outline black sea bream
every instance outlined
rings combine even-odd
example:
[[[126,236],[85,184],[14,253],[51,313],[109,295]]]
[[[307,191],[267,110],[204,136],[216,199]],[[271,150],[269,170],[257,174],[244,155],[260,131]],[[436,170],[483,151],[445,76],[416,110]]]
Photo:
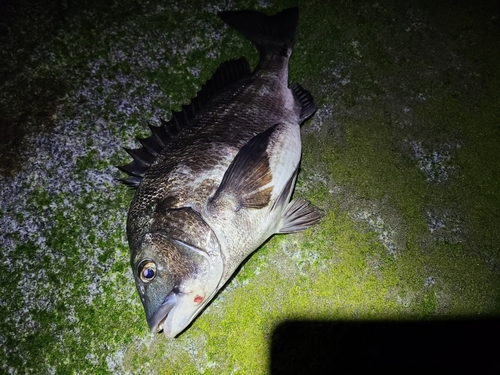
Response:
[[[180,112],[173,112],[171,120],[151,129],[153,134],[148,138],[139,140],[143,147],[135,150],[127,150],[134,159],[132,163],[118,168],[132,176],[121,181],[137,189],[128,214],[127,234],[131,252],[131,265],[150,329],[154,332],[164,331],[166,337],[174,337],[184,330],[224,285],[241,263],[267,239],[274,234],[301,231],[318,222],[321,216],[312,206],[300,199],[290,201],[297,175],[301,156],[300,124],[315,111],[312,96],[298,84],[288,85],[288,64],[298,20],[298,8],[291,8],[271,16],[252,11],[227,11],[218,13],[221,19],[253,42],[260,52],[260,61],[252,73],[245,57],[223,63],[190,103]]]

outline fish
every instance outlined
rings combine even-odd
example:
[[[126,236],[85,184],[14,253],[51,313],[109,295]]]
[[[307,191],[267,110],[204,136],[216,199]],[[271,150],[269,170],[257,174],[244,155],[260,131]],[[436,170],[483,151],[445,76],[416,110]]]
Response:
[[[291,200],[299,169],[301,154],[300,125],[316,111],[312,95],[299,84],[288,82],[288,64],[294,42],[299,14],[295,6],[273,15],[248,10],[222,11],[217,14],[225,23],[251,41],[259,52],[259,60],[253,72],[244,57],[222,63],[193,99],[179,111],[173,111],[169,121],[162,120],[159,126],[148,125],[152,134],[147,138],[139,138],[142,147],[126,150],[134,160],[118,168],[129,176],[120,181],[136,190],[128,212],[126,228],[132,271],[150,330],[173,339],[185,330],[225,285],[241,264],[270,237],[276,234],[299,232],[319,222],[323,213],[302,198]]]

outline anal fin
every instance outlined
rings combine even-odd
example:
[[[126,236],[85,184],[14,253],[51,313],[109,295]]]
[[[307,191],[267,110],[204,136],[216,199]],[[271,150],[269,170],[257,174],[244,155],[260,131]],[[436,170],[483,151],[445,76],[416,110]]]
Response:
[[[312,95],[298,83],[293,83],[295,84],[290,85],[290,90],[291,89],[296,100],[300,103],[301,107],[301,111],[300,118],[299,122],[301,123],[312,115],[316,111],[316,107]]]

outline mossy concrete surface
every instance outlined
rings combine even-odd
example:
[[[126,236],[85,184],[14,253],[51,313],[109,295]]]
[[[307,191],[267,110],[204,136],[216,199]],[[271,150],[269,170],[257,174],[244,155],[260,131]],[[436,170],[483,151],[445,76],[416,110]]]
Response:
[[[0,370],[8,374],[133,373],[190,374],[268,374],[271,338],[276,325],[289,319],[338,320],[412,320],[498,315],[500,311],[500,43],[500,14],[497,2],[299,1],[300,20],[289,77],[311,91],[318,106],[316,114],[303,125],[303,158],[295,195],[308,199],[326,214],[320,224],[300,234],[275,236],[251,256],[228,285],[190,327],[175,340],[149,333],[128,263],[128,249],[124,231],[127,210],[133,193],[115,181],[122,175],[113,167],[130,161],[121,147],[137,147],[135,137],[147,135],[146,121],[156,124],[191,98],[222,61],[244,55],[255,65],[258,56],[251,45],[217,18],[217,10],[258,8],[269,14],[297,4],[292,1],[145,1],[24,1],[3,3],[0,18],[1,199],[0,216]]]

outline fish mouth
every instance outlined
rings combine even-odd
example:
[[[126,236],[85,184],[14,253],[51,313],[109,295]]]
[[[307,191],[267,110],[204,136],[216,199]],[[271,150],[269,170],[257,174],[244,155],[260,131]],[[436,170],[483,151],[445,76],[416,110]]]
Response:
[[[177,304],[177,297],[174,293],[170,293],[165,299],[161,306],[158,309],[148,320],[148,325],[152,333],[157,333],[163,330],[163,325],[173,307]]]

